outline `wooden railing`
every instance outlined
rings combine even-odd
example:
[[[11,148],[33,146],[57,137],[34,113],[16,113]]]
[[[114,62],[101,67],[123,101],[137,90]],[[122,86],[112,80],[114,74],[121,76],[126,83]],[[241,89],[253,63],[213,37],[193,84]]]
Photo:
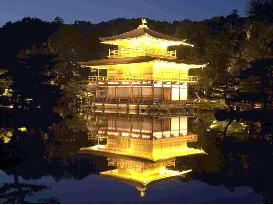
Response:
[[[149,81],[168,82],[187,82],[194,83],[198,81],[198,77],[196,76],[178,76],[174,75],[172,76],[168,75],[162,76],[164,75],[158,75],[154,76],[150,75],[124,75],[120,76],[116,75],[112,75],[110,76],[89,76],[89,81],[94,82],[103,82],[108,81],[119,82],[138,81]]]
[[[176,58],[176,50],[172,51],[165,50],[163,49],[159,50],[155,49],[148,49],[130,48],[124,48],[117,50],[113,50],[109,49],[109,53],[108,57],[111,58],[131,57],[142,56],[150,56],[161,57],[172,58]]]

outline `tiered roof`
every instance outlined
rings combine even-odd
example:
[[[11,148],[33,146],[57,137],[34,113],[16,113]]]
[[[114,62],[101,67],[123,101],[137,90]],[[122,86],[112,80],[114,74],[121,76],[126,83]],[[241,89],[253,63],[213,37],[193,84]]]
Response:
[[[141,27],[143,28],[138,28],[131,31],[127,32],[121,34],[108,37],[103,37],[99,39],[104,42],[108,41],[112,41],[124,39],[128,39],[137,38],[146,35],[148,35],[154,38],[170,41],[176,41],[182,43],[186,42],[186,39],[181,39],[169,36],[155,31],[147,27]]]
[[[162,61],[180,64],[181,66],[185,66],[185,68],[204,68],[208,64],[196,64],[195,63],[183,60],[178,60],[176,57],[176,52],[173,56],[168,53],[162,55],[157,53],[153,54],[153,52],[149,53],[149,51],[142,53],[141,52],[136,55],[133,53],[131,58],[129,54],[123,55],[118,53],[117,56],[112,56],[109,50],[109,58],[100,60],[94,60],[83,62],[78,63],[83,67],[97,67],[98,69],[102,68],[103,69],[108,66],[120,64],[126,64],[147,62],[154,61]],[[174,45],[185,45],[194,46],[186,42],[186,39],[181,39],[163,34],[155,31],[149,28],[146,24],[147,23],[145,19],[142,19],[142,24],[137,28],[133,30],[121,34],[108,37],[104,37],[100,38],[101,42],[107,44],[118,45],[122,44],[125,40],[130,46],[131,40],[133,45],[135,38],[139,42],[148,40],[152,39],[158,42],[164,42],[164,44],[169,46]],[[120,52],[122,52],[124,48],[121,48]],[[173,50],[169,52],[174,52]]]
[[[193,45],[186,43],[186,39],[181,39],[166,35],[153,30],[149,28],[148,29],[147,22],[145,19],[142,19],[142,23],[138,28],[121,34],[108,37],[103,37],[99,39],[103,42],[103,43],[117,45],[116,41],[124,40],[128,40],[133,39],[140,38],[144,36],[148,36],[155,39],[159,40],[168,41],[170,45],[182,45],[180,44],[186,45],[193,46]]]
[[[198,68],[206,67],[207,64],[194,64],[193,62],[189,61],[182,60],[176,59],[171,59],[155,57],[147,56],[136,56],[138,57],[133,57],[115,58],[111,58],[98,60],[94,60],[85,62],[79,62],[80,65],[88,67],[97,66],[103,66],[121,64],[126,64],[137,63],[148,62],[158,60],[164,61],[173,62],[181,64],[188,64],[192,65],[192,69],[193,68],[199,67]]]

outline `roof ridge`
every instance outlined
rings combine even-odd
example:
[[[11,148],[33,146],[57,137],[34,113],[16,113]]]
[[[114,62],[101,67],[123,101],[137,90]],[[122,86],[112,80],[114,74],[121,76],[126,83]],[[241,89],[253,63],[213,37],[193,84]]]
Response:
[[[107,41],[123,39],[129,39],[139,37],[144,35],[147,34],[153,37],[166,40],[173,41],[179,41],[183,42],[187,40],[185,39],[181,39],[164,34],[149,28],[150,27],[139,27],[137,28],[132,30],[119,34],[107,37],[101,37],[100,40],[103,41]]]

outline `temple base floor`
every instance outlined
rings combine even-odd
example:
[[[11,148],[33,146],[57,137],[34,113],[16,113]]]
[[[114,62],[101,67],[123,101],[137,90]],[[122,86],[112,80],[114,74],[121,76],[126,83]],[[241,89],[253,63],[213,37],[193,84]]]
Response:
[[[124,113],[133,112],[137,113],[153,111],[168,113],[173,113],[171,112],[187,114],[190,112],[190,113],[194,113],[197,109],[197,105],[195,101],[181,101],[155,102],[150,104],[138,102],[124,102],[94,101],[95,102],[90,102],[87,106],[87,108],[92,110],[96,112],[107,112],[112,113],[112,112],[116,113],[117,112]]]

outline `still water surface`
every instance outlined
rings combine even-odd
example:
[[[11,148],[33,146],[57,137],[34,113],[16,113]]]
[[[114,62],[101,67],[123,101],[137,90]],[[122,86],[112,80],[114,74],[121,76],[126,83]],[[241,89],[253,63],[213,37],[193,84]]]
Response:
[[[2,157],[0,176],[0,202],[12,203],[16,202],[45,203],[53,202],[58,203],[251,203],[272,202],[272,186],[270,182],[272,178],[272,139],[266,135],[261,133],[262,127],[261,123],[253,122],[232,122],[225,134],[225,129],[228,122],[219,122],[214,119],[213,113],[198,113],[194,115],[164,115],[101,113],[90,113],[75,119],[69,118],[51,126],[52,138],[47,135],[42,141],[37,141],[31,137],[26,141],[22,140],[16,145],[6,148],[10,152],[15,152],[10,156],[6,155]]]

